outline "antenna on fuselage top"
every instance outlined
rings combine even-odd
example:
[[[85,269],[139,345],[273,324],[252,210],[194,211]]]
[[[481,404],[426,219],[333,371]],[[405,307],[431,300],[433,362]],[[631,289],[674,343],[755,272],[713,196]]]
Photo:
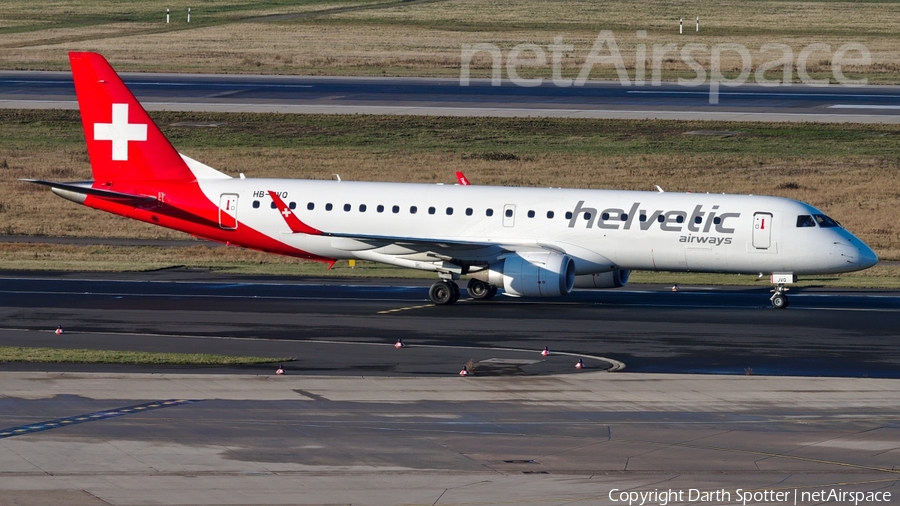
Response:
[[[655,187],[658,191],[660,193],[664,193],[664,191],[659,185],[655,185]]]
[[[334,177],[335,175],[336,180],[340,182],[341,180],[342,182],[340,175],[338,174],[333,174]]]

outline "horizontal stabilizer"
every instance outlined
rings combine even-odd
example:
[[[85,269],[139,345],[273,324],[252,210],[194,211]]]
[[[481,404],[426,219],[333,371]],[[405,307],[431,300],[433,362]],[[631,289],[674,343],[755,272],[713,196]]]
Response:
[[[63,190],[77,194],[86,195],[90,195],[108,200],[120,202],[141,203],[155,202],[158,198],[151,196],[130,194],[108,190],[100,189],[92,187],[93,182],[89,181],[85,182],[70,182],[66,183],[29,179],[21,179],[21,181],[48,186],[54,189]]]

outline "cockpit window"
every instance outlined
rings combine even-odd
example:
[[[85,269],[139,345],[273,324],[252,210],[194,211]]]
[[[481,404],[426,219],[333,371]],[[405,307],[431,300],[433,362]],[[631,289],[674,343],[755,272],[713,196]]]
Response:
[[[815,227],[816,223],[812,216],[808,215],[798,215],[797,220],[796,227]]]
[[[814,217],[819,226],[823,228],[840,227],[840,224],[834,220],[824,215],[820,214],[815,214]]]

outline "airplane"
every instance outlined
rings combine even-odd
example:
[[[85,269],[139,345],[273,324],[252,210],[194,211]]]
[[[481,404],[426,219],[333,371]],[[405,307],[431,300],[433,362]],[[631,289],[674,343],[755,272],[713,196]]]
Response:
[[[501,288],[506,296],[555,297],[568,295],[574,288],[617,288],[627,284],[631,270],[733,273],[768,275],[774,287],[770,302],[775,309],[788,307],[787,288],[799,276],[850,272],[874,266],[878,260],[874,251],[823,212],[804,202],[769,196],[612,190],[473,186],[464,177],[455,185],[323,180],[233,178],[176,151],[102,55],[86,52],[71,52],[69,57],[94,180],[78,182],[28,181],[50,187],[55,194],[79,204],[227,244],[327,263],[331,266],[339,259],[365,260],[436,273],[438,280],[429,288],[429,297],[435,305],[453,305],[461,296],[456,280],[469,275],[466,293],[473,300],[490,300]]]

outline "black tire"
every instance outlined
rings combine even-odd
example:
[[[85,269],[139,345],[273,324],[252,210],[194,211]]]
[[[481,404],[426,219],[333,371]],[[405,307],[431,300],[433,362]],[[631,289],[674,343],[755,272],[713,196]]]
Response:
[[[460,290],[458,286],[455,282],[449,281],[447,283],[451,289],[451,300],[448,304],[454,304],[459,300],[460,296]]]
[[[496,294],[496,288],[489,284],[483,281],[475,279],[470,279],[466,289],[469,296],[470,297],[476,300],[488,300]]]
[[[772,306],[777,309],[784,309],[788,307],[789,303],[787,297],[783,295],[777,294],[772,297],[771,300]]]
[[[439,305],[447,305],[452,304],[457,301],[453,297],[454,292],[451,283],[444,281],[439,281],[432,285],[429,290],[429,297],[434,304]]]

